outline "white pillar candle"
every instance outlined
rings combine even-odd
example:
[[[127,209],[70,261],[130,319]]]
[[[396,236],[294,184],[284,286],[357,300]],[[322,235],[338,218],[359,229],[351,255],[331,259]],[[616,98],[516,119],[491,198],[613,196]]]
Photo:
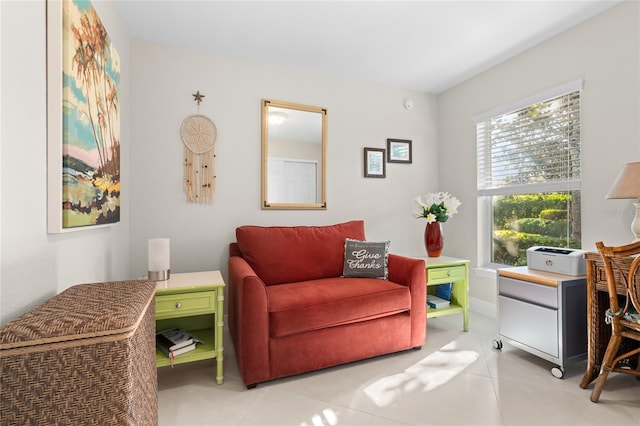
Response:
[[[148,240],[148,271],[166,271],[170,269],[170,240],[166,238],[156,238]]]

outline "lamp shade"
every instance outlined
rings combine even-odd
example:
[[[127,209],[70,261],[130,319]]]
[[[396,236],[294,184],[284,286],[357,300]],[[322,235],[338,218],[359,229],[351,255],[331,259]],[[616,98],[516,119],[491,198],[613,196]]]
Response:
[[[632,163],[627,163],[618,175],[611,188],[605,198],[610,199],[636,199],[640,198],[640,162],[634,162]]]
[[[155,238],[148,240],[148,267],[149,279],[154,281],[165,280],[169,278],[170,268],[170,240],[165,238]]]

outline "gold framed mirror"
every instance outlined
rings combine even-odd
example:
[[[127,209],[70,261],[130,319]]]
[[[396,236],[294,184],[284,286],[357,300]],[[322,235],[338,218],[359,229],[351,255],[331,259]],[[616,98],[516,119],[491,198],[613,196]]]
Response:
[[[327,109],[294,103],[262,99],[262,209],[297,209],[301,210],[326,209],[326,154],[327,132]]]

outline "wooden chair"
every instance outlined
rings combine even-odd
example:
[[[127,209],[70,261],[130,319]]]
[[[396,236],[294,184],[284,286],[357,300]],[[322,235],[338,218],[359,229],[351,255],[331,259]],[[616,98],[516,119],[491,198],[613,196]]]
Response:
[[[612,372],[631,374],[640,379],[640,361],[639,359],[635,370],[624,361],[640,353],[640,300],[640,240],[627,245],[614,247],[605,245],[601,242],[595,243],[602,258],[605,268],[610,305],[606,313],[606,322],[611,324],[612,332],[602,363],[601,369],[591,396],[591,401],[597,402],[604,387],[608,374]],[[626,299],[624,306],[620,307],[616,285],[616,277],[619,285],[624,285],[624,292]],[[621,346],[624,339],[631,339],[638,343],[631,346]]]

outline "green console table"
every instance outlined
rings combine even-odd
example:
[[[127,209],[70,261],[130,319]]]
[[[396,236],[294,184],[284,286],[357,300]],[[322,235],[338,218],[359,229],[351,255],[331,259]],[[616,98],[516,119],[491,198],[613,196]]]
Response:
[[[468,332],[468,317],[469,299],[468,292],[469,288],[468,273],[468,269],[469,261],[445,256],[438,257],[421,257],[425,260],[427,273],[427,294],[435,294],[437,285],[448,283],[452,283],[451,298],[451,303],[448,307],[440,308],[432,308],[427,305],[427,318],[437,317],[442,316],[461,313],[463,316],[463,330]]]
[[[219,270],[202,272],[171,274],[169,280],[157,282],[155,296],[156,320],[156,331],[172,328],[181,328],[191,333],[205,343],[197,344],[197,349],[175,357],[173,365],[196,361],[216,358],[216,383],[223,384],[223,338],[224,316],[223,308],[225,284]],[[160,350],[156,350],[156,366],[161,367],[171,365],[170,359]]]

